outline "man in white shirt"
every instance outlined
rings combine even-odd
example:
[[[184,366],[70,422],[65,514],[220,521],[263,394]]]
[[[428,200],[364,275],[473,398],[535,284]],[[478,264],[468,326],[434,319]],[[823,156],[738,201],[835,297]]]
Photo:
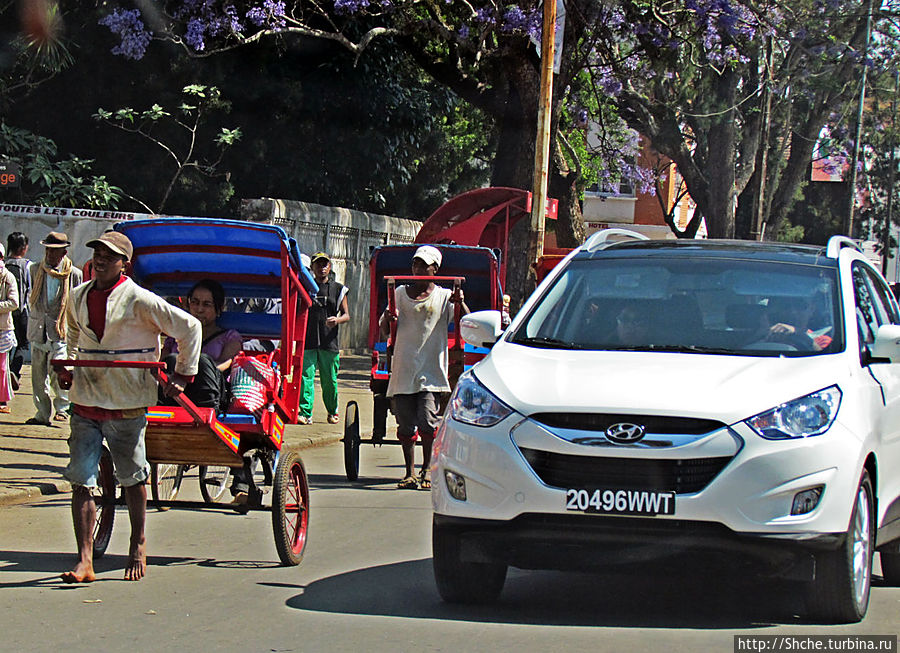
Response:
[[[397,313],[386,309],[380,320],[382,334],[387,335],[392,321],[398,322],[387,395],[392,400],[392,410],[398,423],[398,438],[401,442],[406,468],[404,477],[397,486],[402,489],[431,488],[427,477],[435,431],[440,421],[441,394],[451,391],[448,376],[448,327],[454,315],[454,304],[460,302],[463,314],[468,313],[461,288],[454,293],[425,278],[411,284],[397,287],[395,293]],[[442,262],[441,252],[436,247],[425,245],[417,249],[412,260],[412,275],[422,277],[435,276]],[[423,462],[418,479],[414,474],[414,450],[417,437],[423,438]]]
[[[63,423],[68,420],[69,398],[66,390],[60,387],[57,374],[50,368],[49,361],[56,358],[64,358],[66,349],[66,314],[71,291],[82,282],[82,271],[75,267],[67,255],[70,242],[66,234],[61,232],[51,232],[41,242],[45,249],[42,261],[32,262],[28,268],[33,285],[28,298],[28,320],[27,335],[31,348],[32,383],[33,399],[36,410],[35,416],[26,420],[26,424],[50,426],[52,420]],[[51,389],[54,396],[51,404]]]

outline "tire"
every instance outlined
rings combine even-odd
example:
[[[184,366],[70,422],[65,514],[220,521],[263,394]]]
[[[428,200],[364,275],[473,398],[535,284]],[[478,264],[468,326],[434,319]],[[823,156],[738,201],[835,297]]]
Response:
[[[444,602],[468,604],[481,604],[493,602],[498,598],[503,588],[507,573],[507,565],[500,563],[465,562],[461,560],[460,551],[461,538],[457,530],[439,526],[433,522],[432,535],[433,557],[433,570],[438,591]]]
[[[116,506],[117,483],[114,476],[112,459],[109,450],[104,446],[102,450],[99,468],[98,478],[99,496],[95,496],[96,518],[93,534],[93,557],[97,559],[102,558],[109,544],[113,528]]]
[[[843,623],[858,622],[865,616],[868,606],[871,582],[875,527],[874,500],[871,482],[868,472],[864,470],[856,492],[848,530],[843,542],[837,550],[824,552],[816,556],[816,577],[809,587],[807,606],[812,617],[820,621],[830,623]]]
[[[900,549],[895,541],[892,546],[896,550],[893,552],[881,551],[880,556],[883,579],[888,586],[896,587],[900,586]]]
[[[166,511],[170,507],[158,505],[160,501],[171,501],[175,499],[179,491],[183,478],[184,470],[184,466],[176,464],[162,463],[153,463],[151,466],[151,499],[158,511]]]
[[[306,472],[298,452],[282,450],[275,472],[273,484],[272,519],[275,543],[280,560],[284,566],[297,566],[301,561],[306,547],[309,521],[309,488]]]
[[[358,407],[355,401],[350,401],[347,405],[345,412],[345,420],[343,441],[345,474],[349,481],[354,481],[358,479],[359,475],[359,451],[360,447],[359,418]]]
[[[200,465],[198,471],[201,496],[206,503],[215,503],[219,501],[228,489],[228,483],[231,477],[231,469],[226,466],[210,466]]]

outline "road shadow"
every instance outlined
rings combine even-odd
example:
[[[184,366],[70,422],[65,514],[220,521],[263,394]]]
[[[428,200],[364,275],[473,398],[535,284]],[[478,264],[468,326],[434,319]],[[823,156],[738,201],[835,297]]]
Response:
[[[478,606],[450,605],[441,601],[434,584],[430,558],[360,569],[315,581],[285,603],[288,607],[306,611],[509,624],[649,628],[745,629],[769,627],[776,624],[804,623],[796,616],[802,606],[794,604],[794,594],[762,583],[740,582],[722,576],[674,574],[668,569],[643,567],[640,574],[599,574],[579,572],[524,572],[511,569],[501,598],[494,604]]]
[[[72,585],[61,582],[60,574],[69,570],[76,560],[75,556],[72,552],[59,553],[0,550],[0,564],[5,572],[16,572],[41,575],[16,581],[8,580],[11,575],[4,573],[0,584],[0,589],[31,587],[70,588],[86,585]],[[94,569],[98,577],[95,583],[124,580],[122,578],[101,578],[104,573],[124,570],[129,556],[108,554],[94,560]],[[149,567],[186,565],[209,566],[216,566],[220,563],[224,565],[224,561],[213,561],[209,559],[199,559],[184,557],[150,556],[147,563]]]
[[[345,475],[333,474],[309,474],[308,477],[311,489],[336,489],[334,488],[359,490],[370,489],[396,489],[397,479],[389,478],[360,478],[355,481],[348,481]],[[402,468],[402,465],[396,466]]]

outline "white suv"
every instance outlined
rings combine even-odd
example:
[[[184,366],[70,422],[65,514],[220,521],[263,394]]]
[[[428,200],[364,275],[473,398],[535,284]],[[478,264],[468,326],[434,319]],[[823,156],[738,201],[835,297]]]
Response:
[[[885,582],[897,585],[900,574],[900,310],[887,284],[849,238],[835,237],[823,247],[729,241],[633,241],[611,243],[602,231],[568,256],[538,288],[503,334],[498,312],[483,311],[465,317],[460,328],[467,343],[493,347],[489,355],[461,378],[453,393],[433,449],[433,565],[438,588],[445,601],[472,602],[495,600],[504,585],[507,567],[584,569],[647,556],[724,553],[756,562],[777,577],[802,581],[811,615],[826,621],[859,621],[867,611],[874,551],[879,550]]]

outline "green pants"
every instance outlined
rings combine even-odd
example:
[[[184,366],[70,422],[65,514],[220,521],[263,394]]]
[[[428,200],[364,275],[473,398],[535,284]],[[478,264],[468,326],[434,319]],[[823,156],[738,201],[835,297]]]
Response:
[[[320,349],[304,350],[303,359],[303,367],[302,388],[299,405],[299,414],[308,418],[312,416],[315,391],[314,383],[316,370],[318,368],[323,401],[328,415],[334,415],[338,414],[337,378],[339,369],[339,353]]]

